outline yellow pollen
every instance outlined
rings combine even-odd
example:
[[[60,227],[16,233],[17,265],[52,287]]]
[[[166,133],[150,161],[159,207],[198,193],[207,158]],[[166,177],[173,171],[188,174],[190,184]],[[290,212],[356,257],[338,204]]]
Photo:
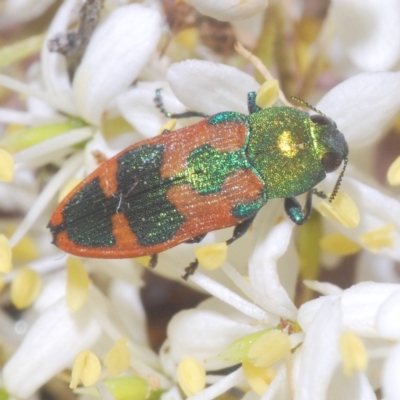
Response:
[[[105,385],[112,395],[115,400],[145,400],[149,398],[150,391],[151,389],[147,380],[140,377],[134,376],[120,376],[122,377],[109,378],[104,380]],[[150,398],[152,397],[150,394]]]
[[[176,125],[177,120],[175,119],[170,119],[160,128],[159,133],[159,134],[163,134],[165,130],[169,131],[173,131]]]
[[[96,383],[100,376],[101,372],[101,366],[100,362],[98,358],[95,354],[88,350],[84,350],[79,353],[75,358],[71,375],[70,389],[76,389],[80,382],[86,387],[91,386]]]
[[[250,348],[253,344],[269,330],[261,330],[242,337],[236,340],[224,350],[220,353],[220,357],[224,360],[233,362],[237,363],[241,362],[250,361],[248,355]]]
[[[206,380],[206,375],[205,370],[202,364],[196,359],[192,357],[186,357],[181,360],[178,366],[177,371],[178,382],[186,396],[190,397],[195,395],[205,388]]]
[[[81,181],[81,179],[77,178],[75,178],[70,181],[67,184],[62,190],[60,190],[58,197],[58,202],[60,202],[77,186]]]
[[[400,185],[400,156],[398,157],[397,157],[395,161],[392,163],[387,172],[387,180],[389,184],[393,186],[398,185]]]
[[[277,79],[273,79],[264,82],[259,89],[256,98],[256,105],[264,109],[272,106],[277,100],[279,96],[279,83]]]
[[[364,344],[360,338],[351,332],[343,332],[340,339],[340,351],[342,356],[343,364],[343,371],[346,376],[352,376],[355,372],[360,371],[364,371],[367,367],[368,362],[368,358],[366,350]]]
[[[248,356],[252,364],[257,367],[268,367],[285,357],[291,351],[291,343],[288,335],[277,329],[273,329],[268,331],[257,340],[255,342],[249,349]]]
[[[41,282],[40,277],[38,273],[30,269],[24,267],[19,269],[12,283],[11,288],[11,300],[14,305],[17,309],[23,309],[28,307],[34,302],[38,295],[40,291],[41,287]]]
[[[6,182],[10,182],[13,180],[14,174],[14,162],[13,158],[10,153],[3,149],[0,149],[0,181]]]
[[[196,46],[199,42],[199,38],[198,31],[196,28],[187,28],[178,33],[175,38],[177,42],[178,43],[183,46],[190,50],[194,50]]]
[[[292,158],[296,156],[299,151],[300,145],[296,144],[294,140],[293,141],[292,133],[289,131],[283,131],[279,136],[277,140],[277,146],[279,151],[285,156],[289,158]]]
[[[339,191],[331,204],[325,201],[321,201],[316,208],[323,216],[332,220],[340,223],[347,228],[354,228],[358,226],[360,219],[360,214],[358,209],[356,205],[349,195],[342,191]]]
[[[219,268],[225,261],[227,257],[227,245],[224,241],[219,243],[217,243],[207,246],[199,247],[194,251],[197,259],[198,259],[200,265],[207,270],[213,270]]]
[[[321,249],[328,253],[333,254],[339,256],[347,256],[356,253],[361,250],[361,246],[357,243],[338,233],[332,233],[321,238],[320,242],[319,242]]]
[[[147,267],[149,267],[150,262],[151,258],[151,256],[145,255],[147,256],[143,256],[134,258],[135,261],[139,262],[142,266]]]
[[[4,278],[1,274],[0,276],[0,293],[2,292],[4,288],[6,283],[5,282]],[[1,395],[0,398],[1,400]]]
[[[247,381],[251,388],[260,396],[262,396],[268,387],[271,382],[272,382],[276,375],[275,370],[271,367],[257,367],[252,364],[248,362],[244,362],[242,365],[243,371]]]
[[[130,363],[130,352],[128,342],[125,338],[120,338],[114,345],[106,355],[104,361],[104,365],[106,366],[108,375],[111,376],[117,376],[123,372],[129,367]]]
[[[32,235],[27,234],[22,237],[17,244],[13,247],[12,251],[12,255],[13,259],[17,262],[23,263],[35,260],[39,256],[39,252],[35,242]],[[13,233],[12,231],[9,233]]]
[[[360,240],[365,247],[372,252],[376,252],[383,248],[393,248],[394,242],[393,232],[395,228],[393,224],[388,224],[378,228],[370,231],[361,235],[360,236]]]
[[[77,258],[73,257],[69,257],[67,261],[67,281],[66,302],[71,312],[75,312],[81,309],[87,300],[89,288],[90,280],[86,270],[81,260]]]
[[[8,238],[4,235],[0,234],[0,273],[4,274],[10,272],[12,269],[12,250],[10,246]]]

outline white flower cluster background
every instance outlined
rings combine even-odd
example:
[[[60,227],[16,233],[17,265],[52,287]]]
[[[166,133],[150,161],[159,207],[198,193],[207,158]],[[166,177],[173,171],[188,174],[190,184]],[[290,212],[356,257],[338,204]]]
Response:
[[[400,0],[284,0],[1,0],[0,9],[0,400],[46,399],[183,400],[241,399],[247,400],[400,400]],[[224,242],[232,236],[232,228],[211,232],[199,243],[183,243],[159,254],[156,268],[150,269],[148,257],[112,259],[74,257],[54,245],[47,224],[61,199],[101,164],[131,145],[200,122],[199,118],[167,119],[153,101],[160,88],[165,109],[175,114],[191,110],[210,115],[229,110],[248,115],[247,93],[263,93],[266,83],[273,106],[288,106],[292,96],[302,99],[291,106],[304,109],[305,101],[334,121],[349,145],[348,165],[333,203],[314,195],[312,217],[300,228],[286,216],[283,199],[268,199],[246,234],[226,248]],[[342,166],[319,183],[315,189],[330,194],[336,185]],[[201,266],[186,280],[182,279],[186,267],[197,257]],[[291,171],[281,171],[284,181]],[[302,205],[306,196],[297,198]]]

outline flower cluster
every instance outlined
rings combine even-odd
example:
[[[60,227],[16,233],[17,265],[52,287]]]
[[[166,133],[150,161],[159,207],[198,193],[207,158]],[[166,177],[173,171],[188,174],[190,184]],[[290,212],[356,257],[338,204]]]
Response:
[[[397,269],[400,258],[400,204],[396,187],[400,182],[399,130],[400,90],[400,3],[396,1],[334,0],[322,11],[320,2],[221,1],[125,0],[5,0],[0,15],[0,32],[4,45],[0,50],[0,130],[0,346],[0,399],[41,399],[47,392],[55,398],[161,400],[211,400],[219,396],[253,400],[380,399],[399,399],[400,343],[400,280]],[[318,110],[333,120],[349,144],[349,162],[338,193],[331,203],[320,192],[331,193],[341,171],[330,173],[318,185],[311,217],[303,227],[297,227],[284,213],[283,199],[268,199],[247,234],[228,247],[225,241],[232,236],[232,227],[209,233],[201,243],[181,244],[159,254],[154,273],[206,294],[208,298],[192,309],[182,305],[169,321],[160,351],[155,351],[148,334],[146,306],[142,295],[150,257],[112,259],[71,257],[54,246],[47,224],[58,203],[77,185],[104,162],[133,144],[197,122],[192,118],[169,119],[155,106],[154,97],[159,88],[167,115],[192,110],[209,116],[226,110],[248,115],[247,94],[257,92],[256,107],[291,106],[283,94],[310,99]],[[183,281],[184,269],[196,258],[201,266]],[[335,271],[350,271],[339,285]],[[282,171],[285,180],[291,172]]]

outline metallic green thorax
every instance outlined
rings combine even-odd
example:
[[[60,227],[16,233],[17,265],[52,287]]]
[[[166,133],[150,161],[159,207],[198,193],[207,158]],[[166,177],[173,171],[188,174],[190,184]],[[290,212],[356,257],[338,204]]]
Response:
[[[320,162],[321,156],[330,149],[319,139],[326,127],[319,127],[312,122],[308,113],[290,107],[272,107],[252,114],[248,116],[250,127],[250,136],[247,151],[248,159],[264,180],[267,198],[279,198],[292,197],[305,192],[325,178],[326,174]]]

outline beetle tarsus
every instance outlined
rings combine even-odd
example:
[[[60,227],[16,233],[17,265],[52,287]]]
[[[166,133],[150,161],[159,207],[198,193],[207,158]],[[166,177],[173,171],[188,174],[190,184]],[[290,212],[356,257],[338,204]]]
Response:
[[[197,258],[193,262],[189,264],[189,266],[185,268],[185,274],[181,277],[185,280],[188,280],[189,277],[194,274],[197,269],[199,264]]]
[[[236,225],[234,229],[233,236],[225,242],[228,246],[229,245],[244,235],[248,230],[253,222],[256,215],[254,215],[254,216],[248,219],[243,221],[237,225]]]
[[[206,235],[207,234],[202,234],[204,235],[199,235],[190,239],[188,239],[188,240],[184,242],[188,244],[198,243],[202,241]]]
[[[323,191],[319,191],[315,188],[312,189],[312,194],[313,194],[322,199],[328,199],[328,197]]]
[[[175,119],[184,118],[199,117],[203,118],[207,118],[210,116],[204,113],[193,111],[189,111],[182,113],[175,114],[171,113],[166,110],[162,99],[161,92],[161,88],[156,90],[156,92],[154,100],[157,107],[167,118],[177,118]]]
[[[149,257],[151,257],[149,263],[149,267],[153,269],[157,266],[158,260],[158,254],[153,254]]]

